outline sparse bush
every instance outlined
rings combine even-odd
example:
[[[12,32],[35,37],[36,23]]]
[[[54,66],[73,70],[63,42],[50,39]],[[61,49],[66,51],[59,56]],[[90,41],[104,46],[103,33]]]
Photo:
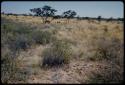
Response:
[[[14,33],[23,34],[27,34],[31,32],[30,28],[26,28],[22,27],[24,28],[18,28],[14,30]]]
[[[7,22],[9,23],[3,23],[1,26],[1,30],[4,34],[11,33],[15,35],[16,36],[18,34],[28,34],[32,32],[31,28],[21,25],[20,25],[17,23],[12,22],[14,23],[10,22]]]
[[[29,38],[25,35],[18,35],[15,39],[15,40],[9,43],[10,48],[14,50],[15,51],[22,50],[20,49],[26,50],[27,47],[28,49],[31,45],[33,41],[32,40],[29,36]]]
[[[15,51],[20,49],[24,49],[28,48],[31,44],[32,42],[33,44],[33,41],[30,35],[32,32],[33,31],[29,28],[24,26],[18,26],[18,24],[14,23],[11,24],[11,22],[7,22],[7,23],[4,22],[1,26],[2,35],[1,33],[2,39],[2,46],[7,45],[9,45],[12,50],[13,48],[13,51]]]
[[[56,66],[64,64],[68,64],[70,60],[71,52],[70,45],[68,43],[61,40],[58,40],[54,42],[52,46],[53,47],[48,48],[44,51],[42,57],[43,55],[43,61],[42,65],[44,66],[48,65],[49,66]]]
[[[104,67],[101,69],[100,69],[93,73],[92,74],[90,77],[90,78],[89,82],[92,83],[119,83],[123,82],[123,64],[124,66],[123,61],[123,41],[120,40],[114,37],[108,40],[109,39],[99,39],[98,44],[97,42],[98,46],[98,49],[96,51],[95,56],[90,58],[92,60],[100,61],[100,60],[102,61],[107,60],[105,61],[109,64],[105,69]]]
[[[96,52],[94,56],[89,59],[94,60],[101,60],[105,59],[108,60],[112,60],[112,61],[118,57],[123,55],[119,55],[118,51],[122,51],[123,49],[122,48],[122,44],[120,40],[116,38],[113,38],[109,40],[107,39],[99,39],[97,43],[97,48]]]
[[[17,59],[17,58],[10,49],[7,48],[9,47],[6,47],[2,48],[1,63],[1,79],[2,83],[12,83],[22,81],[24,81],[22,82],[26,81],[27,75],[23,73],[26,71],[23,70],[22,72],[21,69],[19,67],[20,60]]]
[[[108,32],[108,27],[109,26],[105,25],[103,27],[104,32]]]
[[[33,41],[30,35],[25,31],[25,32],[17,30],[19,31],[17,32],[23,32],[20,34],[21,33],[17,33],[16,29],[17,31],[16,27],[15,29],[12,28],[11,30],[11,26],[9,27],[5,28],[7,29],[1,28],[3,29],[2,32],[2,36],[1,34],[2,38],[2,46],[8,45],[10,49],[13,49],[11,50],[16,51],[20,49],[24,49],[28,48],[31,44],[32,42],[33,44]],[[19,28],[22,30],[24,29]]]
[[[52,33],[47,31],[36,31],[34,32],[33,32],[31,36],[32,36],[33,40],[38,44],[47,44],[51,42],[52,40]]]
[[[56,29],[55,29],[51,31],[53,32],[51,33],[55,34],[59,31]]]
[[[1,30],[4,34],[9,32],[12,33],[14,29],[15,30],[16,29],[13,25],[6,23],[8,24],[2,24],[1,26]]]
[[[3,51],[1,58],[1,79],[3,83],[6,83],[12,79],[12,77],[16,71],[17,69],[16,63],[17,63],[15,58],[12,53],[9,49],[2,49],[2,53]]]
[[[103,67],[102,69],[92,72],[89,78],[88,83],[99,83],[99,84],[103,83],[107,84],[112,83],[113,84],[114,82],[114,84],[118,83],[122,83],[123,81],[123,71],[122,73],[123,68],[122,70],[119,66],[115,65],[111,65],[109,62],[109,66]]]
[[[18,26],[16,23],[12,23],[5,20],[2,24],[1,27],[1,43],[2,47],[0,48],[2,48],[1,63],[1,77],[2,83],[12,83],[22,80],[20,81],[25,81],[26,79],[26,74],[21,73],[20,69],[18,65],[20,61],[18,60],[16,54],[17,56],[17,51],[20,49],[25,49],[30,46],[31,42],[32,44],[31,40],[32,40],[29,35],[28,33],[30,33],[30,30],[26,28],[27,29],[20,27],[22,26]]]

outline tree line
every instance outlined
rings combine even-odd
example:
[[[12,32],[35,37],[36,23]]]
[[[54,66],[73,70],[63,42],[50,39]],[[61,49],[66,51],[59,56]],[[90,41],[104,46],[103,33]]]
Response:
[[[45,5],[45,6],[37,8],[30,9],[29,11],[33,13],[34,14],[28,13],[30,14],[20,14],[6,13],[6,15],[15,15],[16,16],[20,15],[27,16],[37,16],[41,17],[41,18],[43,22],[43,23],[47,23],[52,21],[54,19],[67,18],[68,20],[71,19],[75,18],[79,20],[85,20],[83,19],[88,20],[93,19],[94,20],[98,20],[100,22],[102,20],[111,21],[116,20],[121,21],[125,20],[123,18],[119,18],[115,19],[113,17],[109,18],[103,18],[100,16],[96,17],[98,18],[86,17],[81,17],[77,16],[76,18],[77,13],[73,10],[69,10],[65,11],[60,15],[56,15],[54,14],[58,11],[50,6]],[[51,20],[48,20],[49,17],[51,17]],[[5,14],[3,11],[2,14]]]

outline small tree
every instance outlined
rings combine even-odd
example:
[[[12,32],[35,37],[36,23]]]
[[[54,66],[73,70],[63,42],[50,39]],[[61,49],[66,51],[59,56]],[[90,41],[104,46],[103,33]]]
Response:
[[[101,16],[97,16],[99,17],[97,18],[100,24],[101,20]]]
[[[61,18],[61,16],[60,15],[56,15],[52,18],[57,19]]]
[[[50,17],[52,17],[56,14],[54,13],[58,11],[49,6],[46,5],[41,8],[34,8],[29,10],[34,13],[35,13],[35,16],[40,16],[42,18],[43,22],[44,23],[49,22],[51,22],[47,20],[49,16]]]
[[[78,14],[76,12],[72,10],[68,10],[68,11],[63,12],[62,16],[65,18],[70,19],[76,16]],[[68,22],[69,22],[69,21],[68,20]]]
[[[107,19],[107,21],[112,21],[113,19],[113,17],[109,17],[111,18]]]

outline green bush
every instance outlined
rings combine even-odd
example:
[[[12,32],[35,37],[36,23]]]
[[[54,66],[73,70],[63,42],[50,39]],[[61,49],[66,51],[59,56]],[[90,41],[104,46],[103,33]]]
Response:
[[[45,66],[51,66],[49,67],[54,66],[56,66],[64,64],[68,64],[70,60],[71,54],[71,49],[69,44],[68,43],[61,40],[58,40],[54,42],[52,46],[52,47],[45,49],[45,52],[44,50],[42,57],[43,55],[43,60],[42,65]]]
[[[33,39],[35,42],[35,43],[40,44],[47,44],[51,42],[52,40],[52,33],[47,31],[34,31],[31,35]]]

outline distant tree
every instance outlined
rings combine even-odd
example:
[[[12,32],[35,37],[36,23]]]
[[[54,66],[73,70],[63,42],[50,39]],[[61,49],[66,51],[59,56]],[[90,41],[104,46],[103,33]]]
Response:
[[[28,16],[28,14],[20,14],[23,16]]]
[[[63,12],[62,16],[65,18],[69,19],[73,18],[78,14],[76,12],[72,10],[68,10],[68,11]],[[68,21],[69,23],[69,20]]]
[[[49,16],[50,17],[54,18],[52,17],[56,14],[54,13],[58,11],[49,6],[46,5],[41,8],[34,8],[29,10],[35,14],[35,16],[40,16],[42,19],[44,24],[45,23],[49,22],[51,22],[47,20]]]
[[[65,18],[69,18],[67,19],[75,17],[77,14],[76,12],[72,10],[67,10],[69,11],[63,12],[62,16]]]
[[[61,18],[61,15],[56,15],[52,18],[57,19]]]
[[[113,17],[109,17],[111,18],[107,19],[107,21],[112,21],[113,19]]]
[[[100,16],[98,16],[97,19],[99,22],[100,24],[102,17]]]
[[[82,19],[90,20],[89,19],[91,18],[87,17],[82,17]]]
[[[32,14],[30,13],[27,15],[32,16]]]
[[[123,21],[125,19],[121,18],[117,18],[118,21]]]

